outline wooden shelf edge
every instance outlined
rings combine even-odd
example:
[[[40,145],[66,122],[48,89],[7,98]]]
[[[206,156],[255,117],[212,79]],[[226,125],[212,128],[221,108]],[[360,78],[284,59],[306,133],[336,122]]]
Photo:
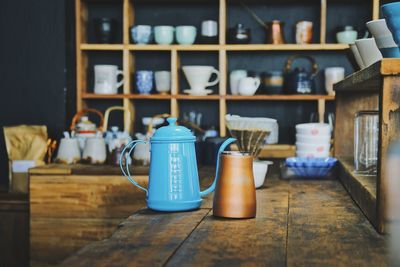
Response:
[[[336,98],[334,96],[322,95],[257,95],[253,96],[221,95],[215,95],[217,94],[202,96],[196,96],[184,94],[173,95],[149,94],[148,95],[142,94],[106,94],[84,93],[82,96],[83,99],[142,99],[167,100],[171,99],[186,100],[218,100],[223,99],[235,101],[312,101],[321,100],[332,101]]]
[[[341,182],[351,197],[374,227],[377,228],[377,197],[376,199],[377,189],[376,185],[377,183],[377,178],[373,176],[362,176],[354,174],[353,160],[349,157],[338,157],[339,163],[339,168],[338,177]],[[373,180],[374,178],[376,182],[374,187]]]
[[[375,63],[367,68],[360,70],[348,76],[342,81],[334,85],[334,90],[339,92],[360,91],[379,91],[381,87],[382,80],[382,76],[399,75],[400,73],[400,58],[385,58],[380,61]]]
[[[93,44],[84,43],[80,44],[80,50],[122,50],[125,48],[132,51],[170,51],[174,50],[181,51],[217,51],[221,50],[232,51],[303,51],[324,50],[322,51],[331,50],[345,50],[350,46],[343,44],[306,44],[302,45],[298,44],[282,44],[278,45],[268,44],[204,44],[182,45],[172,44],[174,45],[161,45],[155,44],[141,45],[131,44],[127,45],[121,44]]]

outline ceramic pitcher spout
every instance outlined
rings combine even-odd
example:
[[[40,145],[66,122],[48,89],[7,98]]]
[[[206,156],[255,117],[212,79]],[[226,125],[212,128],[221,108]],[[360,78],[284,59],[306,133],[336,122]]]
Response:
[[[220,156],[227,146],[236,141],[236,139],[234,138],[228,138],[220,147],[217,155],[216,172],[214,180],[211,186],[205,190],[200,192],[200,196],[203,197],[207,196],[208,194],[213,192],[215,189],[218,178],[219,172]]]

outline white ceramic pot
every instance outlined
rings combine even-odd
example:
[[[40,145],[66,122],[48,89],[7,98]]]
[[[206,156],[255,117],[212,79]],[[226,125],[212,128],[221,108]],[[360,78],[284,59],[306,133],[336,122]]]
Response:
[[[253,174],[254,178],[255,188],[259,188],[263,185],[267,174],[268,168],[268,166],[273,164],[273,162],[269,161],[259,161],[255,160],[254,162],[253,160]]]
[[[305,124],[300,124],[296,125],[296,130],[297,134],[309,135],[313,136],[324,135],[330,135],[331,133],[331,128],[329,124],[321,123],[303,123]]]
[[[171,87],[171,72],[169,71],[156,71],[155,74],[155,81],[156,91],[160,93],[164,94],[170,91]]]
[[[102,164],[105,162],[106,158],[106,145],[105,140],[101,137],[92,137],[87,139],[85,145],[82,158],[86,161],[92,164]]]
[[[309,152],[318,153],[329,152],[330,147],[330,143],[310,144],[312,143],[302,143],[296,142],[296,146],[297,152]]]
[[[366,38],[364,39],[360,39],[355,41],[355,43],[365,66],[367,67],[379,61],[383,58],[381,53],[376,44],[374,38]]]
[[[296,134],[296,141],[300,143],[304,143],[323,144],[330,143],[331,137],[331,135],[329,134],[324,135],[322,134],[315,136],[310,135]]]
[[[79,146],[78,140],[74,138],[62,138],[60,142],[60,143],[56,159],[57,162],[67,164],[74,164],[78,162],[81,158],[81,154]]]

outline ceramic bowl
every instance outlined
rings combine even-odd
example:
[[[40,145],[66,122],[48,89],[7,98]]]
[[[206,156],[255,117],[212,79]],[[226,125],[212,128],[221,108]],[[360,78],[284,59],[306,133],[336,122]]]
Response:
[[[355,40],[357,39],[358,35],[357,31],[353,30],[349,30],[345,31],[337,32],[336,36],[337,40],[338,43],[345,44],[354,44]]]
[[[325,152],[321,152],[307,151],[296,151],[296,156],[302,158],[324,158],[329,157],[329,151]]]
[[[330,147],[330,143],[329,142],[327,143],[314,144],[310,143],[304,143],[296,142],[296,146],[297,152],[301,152],[299,153],[306,152],[314,152],[318,153],[329,152]]]
[[[398,46],[399,44],[400,46],[400,2],[392,2],[394,3],[389,3],[381,6],[382,15],[386,20],[387,25],[393,36],[394,40]]]
[[[365,39],[360,39],[355,41],[355,43],[365,66],[367,67],[379,61],[383,58],[381,53],[378,48],[375,42],[374,38],[363,38]]]
[[[253,164],[253,172],[255,187],[257,188],[261,187],[264,183],[267,174],[268,168],[268,166],[273,164],[273,162],[269,161],[254,161]]]
[[[330,135],[331,133],[331,128],[329,124],[321,123],[303,123],[305,124],[300,124],[296,125],[296,130],[297,134],[309,135],[314,136],[321,135]]]
[[[300,143],[304,143],[321,144],[321,143],[324,144],[330,143],[331,137],[331,135],[329,134],[322,134],[315,136],[310,135],[296,134],[296,141]]]
[[[307,159],[301,158],[297,158],[294,157],[290,158],[286,158],[285,165],[293,170],[295,174],[302,177],[313,178],[322,178],[326,176],[337,163],[337,159],[328,157],[328,158]]]

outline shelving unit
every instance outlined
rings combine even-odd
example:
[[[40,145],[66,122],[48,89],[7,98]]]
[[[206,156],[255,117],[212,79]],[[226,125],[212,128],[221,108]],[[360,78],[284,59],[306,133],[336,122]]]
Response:
[[[179,107],[181,102],[189,100],[218,101],[219,127],[221,137],[226,135],[225,115],[228,111],[228,106],[230,102],[245,101],[315,101],[319,112],[325,112],[325,101],[334,101],[334,97],[323,95],[257,95],[249,97],[245,96],[233,96],[228,94],[228,54],[242,51],[251,53],[259,51],[285,51],[289,52],[296,51],[343,51],[347,49],[347,45],[331,43],[327,43],[327,12],[330,5],[327,0],[320,0],[319,7],[319,23],[317,31],[319,43],[306,45],[290,44],[277,45],[263,44],[251,44],[243,45],[227,44],[225,34],[228,27],[228,6],[232,0],[220,0],[212,1],[218,8],[219,43],[211,45],[196,44],[192,45],[135,45],[130,42],[130,27],[135,24],[135,0],[120,0],[117,4],[122,6],[122,43],[114,44],[97,44],[89,42],[87,26],[89,18],[88,4],[92,5],[104,1],[98,0],[76,0],[76,48],[77,70],[77,109],[81,110],[97,100],[121,100],[123,106],[128,107],[135,115],[135,102],[142,100],[169,101],[170,115],[179,117]],[[190,53],[193,52],[216,53],[218,62],[217,68],[221,74],[217,94],[206,96],[193,96],[181,94],[180,84],[182,53]],[[132,84],[132,75],[135,70],[135,53],[143,51],[169,53],[172,88],[170,95],[142,95],[136,94]],[[88,72],[93,70],[88,70],[88,53],[105,52],[122,52],[122,67],[124,74],[124,86],[121,94],[113,95],[97,95],[93,93],[93,89],[88,87]],[[377,18],[377,10],[379,6],[379,0],[370,0],[373,8],[371,18]],[[183,2],[171,0],[171,5],[178,5]],[[150,5],[157,5],[157,0]],[[145,4],[142,0],[139,4]],[[165,0],[159,3],[165,4]]]
[[[385,225],[386,218],[390,218],[390,214],[386,214],[387,201],[386,199],[388,188],[388,178],[386,174],[387,153],[390,145],[393,141],[400,139],[400,59],[384,59],[367,68],[355,73],[339,83],[335,85],[336,94],[336,110],[335,147],[335,155],[339,160],[341,164],[339,176],[344,186],[366,216],[377,229],[381,233],[386,232]],[[378,169],[377,176],[361,176],[354,173],[354,164],[353,160],[354,150],[354,124],[353,122],[355,113],[362,110],[379,110],[379,136]],[[394,179],[399,177],[391,177]]]

